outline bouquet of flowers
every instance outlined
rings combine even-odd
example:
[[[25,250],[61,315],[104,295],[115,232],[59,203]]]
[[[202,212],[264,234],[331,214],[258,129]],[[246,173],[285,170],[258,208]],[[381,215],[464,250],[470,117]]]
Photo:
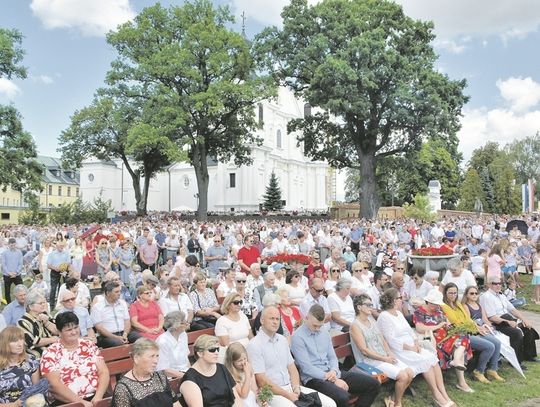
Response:
[[[268,405],[268,403],[272,400],[274,395],[269,385],[265,384],[259,388],[257,399],[261,405]]]
[[[61,263],[59,266],[59,270],[60,274],[64,277],[66,276],[69,270],[70,264],[68,263]]]
[[[454,251],[450,248],[447,247],[443,245],[444,246],[438,247],[440,248],[432,247],[424,247],[419,249],[413,250],[412,254],[414,255],[421,256],[441,256],[450,255],[454,254]]]

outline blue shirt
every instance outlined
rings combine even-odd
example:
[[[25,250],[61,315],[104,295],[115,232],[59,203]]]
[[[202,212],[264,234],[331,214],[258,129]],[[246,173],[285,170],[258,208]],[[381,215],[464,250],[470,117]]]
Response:
[[[339,369],[338,360],[334,351],[331,338],[329,332],[325,330],[311,331],[305,323],[295,331],[292,337],[291,350],[295,359],[299,366],[301,381],[305,384],[312,379],[316,379],[325,380],[325,375],[328,371],[333,370],[337,373],[337,377],[340,378],[341,374]]]
[[[60,251],[56,250],[55,250],[51,252],[47,258],[47,263],[52,266],[56,268],[60,266],[61,264],[65,263],[69,264],[71,263],[70,254],[65,250]]]
[[[87,309],[83,307],[79,306],[75,306],[73,310],[71,310],[64,308],[61,309],[58,314],[70,311],[76,314],[79,320],[79,324],[80,332],[82,337],[87,337],[89,329],[93,328],[93,323],[89,313]]]
[[[362,228],[357,228],[359,229],[353,230],[351,231],[349,236],[352,242],[358,243],[362,237],[364,233]]]
[[[2,271],[3,275],[7,276],[11,273],[15,273],[18,275],[21,273],[23,265],[23,257],[22,252],[18,249],[8,249],[3,252],[1,257]]]
[[[2,313],[6,322],[7,326],[16,326],[18,321],[24,314],[26,312],[24,304],[19,304],[18,300],[14,300],[5,307]]]

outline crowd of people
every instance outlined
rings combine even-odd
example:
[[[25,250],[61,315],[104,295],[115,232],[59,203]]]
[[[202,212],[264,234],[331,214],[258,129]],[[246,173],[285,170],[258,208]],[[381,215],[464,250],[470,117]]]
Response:
[[[0,319],[0,405],[19,406],[30,391],[43,392],[57,405],[77,401],[89,406],[105,397],[110,375],[99,350],[132,343],[133,368],[115,385],[112,406],[160,405],[209,406],[291,406],[300,399],[318,398],[323,406],[348,406],[352,393],[356,407],[372,405],[381,389],[373,371],[395,380],[394,393],[384,398],[386,406],[402,407],[403,395],[415,376],[422,375],[437,406],[454,406],[446,388],[442,371],[455,370],[459,391],[474,393],[465,374],[468,367],[471,378],[485,385],[506,380],[499,373],[502,334],[507,336],[522,370],[537,359],[535,342],[539,336],[520,309],[528,301],[540,303],[540,229],[535,218],[523,219],[527,229],[507,228],[507,218],[458,218],[426,223],[408,219],[375,221],[248,221],[196,223],[158,216],[127,222],[87,227],[4,227],[0,237],[0,255],[6,305]],[[411,255],[424,246],[455,254],[441,274],[413,266]],[[332,345],[332,336],[348,332],[356,364],[351,370],[342,370]],[[534,297],[526,299],[517,295],[522,283],[517,268],[533,275]],[[215,334],[199,336],[190,361],[187,332],[211,328]],[[274,396],[270,402],[258,400],[262,388],[269,388]],[[171,389],[168,378],[181,379],[180,396]]]

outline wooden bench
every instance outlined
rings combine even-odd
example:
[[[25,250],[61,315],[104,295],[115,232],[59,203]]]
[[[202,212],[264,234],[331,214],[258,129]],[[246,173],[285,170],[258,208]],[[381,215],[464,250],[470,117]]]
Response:
[[[131,344],[122,345],[108,348],[105,348],[100,350],[102,356],[106,364],[113,361],[130,358],[133,345]]]
[[[95,406],[93,407],[110,407],[110,406],[112,402],[112,397],[107,397],[93,405]],[[83,403],[77,402],[73,402],[75,403],[70,403],[61,405],[60,407],[84,407]]]
[[[122,359],[110,362],[106,365],[109,370],[109,374],[110,378],[108,390],[108,394],[113,394],[116,385],[119,378],[133,368],[133,359],[130,357],[126,359]]]

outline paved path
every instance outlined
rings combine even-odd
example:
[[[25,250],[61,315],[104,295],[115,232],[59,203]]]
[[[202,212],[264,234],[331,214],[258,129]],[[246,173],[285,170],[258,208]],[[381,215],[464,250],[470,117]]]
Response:
[[[540,334],[540,315],[539,313],[522,310],[520,310],[527,319]],[[537,351],[540,356],[540,340],[537,340],[536,343]]]

